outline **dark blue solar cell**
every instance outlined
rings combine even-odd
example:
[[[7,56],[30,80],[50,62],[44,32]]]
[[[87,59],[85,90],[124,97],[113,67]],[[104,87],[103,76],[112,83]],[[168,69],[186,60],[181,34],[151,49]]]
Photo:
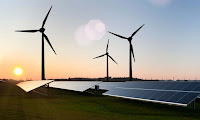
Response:
[[[123,89],[119,88],[121,89],[117,88],[117,89],[121,90],[118,92],[118,95],[122,96],[131,97],[136,96],[134,95],[138,94],[138,91],[133,89]]]
[[[194,89],[198,86],[200,85],[200,83],[198,82],[191,82],[189,85],[182,89],[184,91],[190,91]]]
[[[128,92],[126,89],[120,89],[116,88],[119,89],[116,91],[119,91],[115,94],[120,96],[124,96],[129,93]]]
[[[128,82],[130,83],[126,86],[130,87],[129,86],[132,88],[137,88],[141,86],[140,83],[137,83],[135,84],[131,82]]]
[[[120,96],[128,96],[130,94],[130,90],[129,89],[121,89],[118,93]],[[132,94],[135,94],[133,93],[134,91],[132,91]],[[136,93],[135,93],[136,94]]]
[[[110,90],[105,93],[105,94],[116,95],[120,96],[124,94],[125,93],[127,92],[123,89],[115,89],[115,88],[112,90]]]
[[[140,83],[137,88],[145,88],[150,85],[152,85],[148,83],[150,82],[140,82]]]
[[[116,87],[127,87],[127,82],[125,82],[123,83]]]
[[[133,97],[137,98],[141,98],[139,97],[147,92],[148,91],[142,90],[138,90],[138,94],[137,94]]]
[[[153,100],[157,100],[165,94],[168,92],[166,91],[158,91],[157,93],[152,96],[149,97],[149,99]]]
[[[148,83],[145,87],[145,89],[155,89],[155,86],[157,86],[157,82],[151,81],[152,82],[148,82]]]
[[[133,89],[126,89],[125,92],[127,93],[122,93],[125,95],[123,96],[132,97],[140,93],[140,91]]]
[[[147,84],[143,84],[143,82],[126,82],[120,86],[123,86],[121,87],[130,88],[141,88],[145,86]]]
[[[141,96],[142,97],[140,98],[147,99],[157,93],[157,91],[152,90],[148,90],[145,95]]]
[[[158,89],[162,88],[165,84],[167,82],[158,82],[157,81],[156,86],[155,85],[153,89]]]
[[[195,91],[200,92],[200,85],[198,86],[191,91]]]
[[[120,85],[127,88],[139,88],[148,89],[153,88],[153,87],[155,84],[155,82],[147,81],[143,82],[145,81],[140,81],[142,82],[127,82],[123,84]]]
[[[157,99],[157,100],[161,101],[165,101],[171,97],[175,94],[177,93],[175,92],[170,91],[164,94],[164,95]]]
[[[165,83],[161,85],[156,89],[164,89],[169,85],[173,83],[169,82],[162,82]]]
[[[123,83],[126,83],[124,82],[103,82],[99,84],[97,85],[99,85],[99,89],[111,90],[112,89],[119,86]]]
[[[126,82],[122,84],[121,83],[122,87],[130,88],[138,85],[138,82]],[[121,86],[120,85],[120,87],[121,87]]]
[[[191,103],[199,94],[200,93],[188,93],[188,94],[176,102],[179,102],[177,103],[187,104]]]
[[[179,82],[182,83],[172,89],[173,90],[181,90],[190,84],[188,83],[190,82]]]
[[[126,96],[129,97],[135,97],[136,95],[141,93],[142,92],[134,89],[128,89],[127,88],[126,93],[122,93]]]
[[[178,92],[175,94],[170,98],[165,101],[170,102],[177,103],[177,101],[181,99],[181,98],[187,94],[187,92]]]
[[[152,92],[150,96],[146,97],[148,99],[153,98],[153,95],[155,98],[155,95],[159,93],[159,91],[155,91],[153,92]]]
[[[121,95],[119,94],[124,92],[124,91],[120,89],[114,89],[116,90],[111,90],[106,93],[108,94],[117,95]]]
[[[141,98],[142,98],[147,95],[150,94],[148,93],[152,91],[150,90],[142,90],[145,91],[141,94],[137,96]]]
[[[163,89],[167,90],[171,90],[180,84],[182,83],[179,82],[171,82],[171,84],[170,84]]]

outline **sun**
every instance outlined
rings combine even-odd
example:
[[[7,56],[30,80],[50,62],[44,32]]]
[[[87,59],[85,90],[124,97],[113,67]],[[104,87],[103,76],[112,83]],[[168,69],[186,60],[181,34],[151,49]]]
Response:
[[[18,76],[21,76],[23,72],[23,69],[19,67],[15,67],[17,68],[14,68],[14,74]]]

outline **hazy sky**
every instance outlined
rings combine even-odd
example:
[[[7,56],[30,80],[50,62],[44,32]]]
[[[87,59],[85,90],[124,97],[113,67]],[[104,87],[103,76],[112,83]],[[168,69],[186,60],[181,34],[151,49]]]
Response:
[[[106,57],[93,60],[93,58],[106,52],[106,48],[107,40],[110,39],[109,54],[120,64],[116,65],[111,59],[109,62],[109,68],[110,76],[115,77],[125,77],[129,76],[129,44],[127,40],[121,39],[112,35],[107,32],[108,30],[121,35],[128,37],[143,24],[145,25],[134,37],[132,42],[136,60],[133,64],[133,77],[148,79],[177,79],[200,79],[200,4],[200,0],[22,0],[18,1],[14,0],[0,0],[0,78],[27,79],[41,79],[41,33],[18,33],[13,31],[24,29],[39,29],[51,5],[54,5],[45,26],[46,30],[45,33],[49,38],[57,54],[56,56],[45,41],[46,78],[92,77],[106,77]],[[24,69],[24,74],[21,76],[14,76],[13,69],[18,66]]]

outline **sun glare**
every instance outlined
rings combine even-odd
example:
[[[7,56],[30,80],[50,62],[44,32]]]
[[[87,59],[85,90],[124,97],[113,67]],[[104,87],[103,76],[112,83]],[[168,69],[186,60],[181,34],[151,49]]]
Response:
[[[22,68],[18,67],[14,68],[14,74],[18,76],[22,75],[23,71]]]

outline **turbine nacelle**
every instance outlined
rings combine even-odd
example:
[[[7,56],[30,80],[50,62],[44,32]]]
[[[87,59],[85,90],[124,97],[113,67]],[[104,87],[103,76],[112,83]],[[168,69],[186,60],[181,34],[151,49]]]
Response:
[[[105,56],[106,55],[108,57],[117,64],[118,64],[109,54],[108,52],[109,40],[108,41],[106,49],[106,53],[102,55],[98,56],[92,59],[94,59],[99,58]]]
[[[130,37],[127,39],[129,42],[130,44],[132,40],[132,37]]]
[[[46,28],[41,28],[38,30],[42,33],[44,33],[45,29]]]

